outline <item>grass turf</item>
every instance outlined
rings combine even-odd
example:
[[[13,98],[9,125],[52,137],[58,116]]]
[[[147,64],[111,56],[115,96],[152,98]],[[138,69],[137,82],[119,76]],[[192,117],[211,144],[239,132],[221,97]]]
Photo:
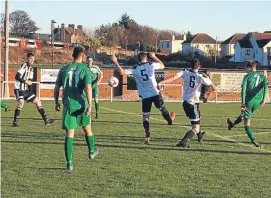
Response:
[[[59,121],[51,126],[45,126],[33,104],[26,104],[21,114],[20,128],[12,128],[13,109],[16,105],[14,101],[8,101],[11,110],[6,113],[2,111],[1,135],[2,151],[1,167],[2,175],[2,197],[119,197],[165,197],[169,198],[178,197],[226,197],[230,198],[237,197],[271,197],[270,183],[271,168],[271,130],[270,115],[271,105],[269,104],[255,113],[252,122],[253,129],[257,140],[264,147],[259,149],[252,146],[241,124],[232,131],[227,131],[226,118],[238,116],[240,104],[201,104],[202,120],[202,130],[206,131],[207,135],[202,143],[197,143],[195,137],[191,144],[189,149],[176,148],[175,145],[190,127],[188,120],[185,116],[180,103],[166,103],[168,110],[177,112],[177,118],[174,125],[168,126],[158,111],[153,109],[150,127],[152,140],[150,145],[143,144],[143,138],[142,119],[139,113],[141,109],[141,104],[134,102],[101,102],[101,114],[99,120],[93,120],[93,131],[96,137],[96,143],[102,151],[93,162],[88,161],[87,148],[82,130],[78,129],[76,133],[74,151],[74,171],[70,174],[65,171],[64,142],[64,134],[60,128],[61,120],[61,113],[54,111],[53,101],[42,101],[49,117],[55,118]]]

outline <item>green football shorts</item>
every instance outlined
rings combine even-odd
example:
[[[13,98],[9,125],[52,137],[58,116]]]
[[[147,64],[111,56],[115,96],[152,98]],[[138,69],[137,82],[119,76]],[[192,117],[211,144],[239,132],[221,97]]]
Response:
[[[254,111],[258,109],[260,109],[258,108],[262,105],[260,104],[261,102],[259,101],[252,100],[246,104],[246,109],[243,113],[242,111],[241,114],[244,118],[249,119],[252,117]]]
[[[62,129],[66,130],[70,130],[78,128],[80,126],[86,126],[91,124],[91,116],[85,114],[86,110],[85,108],[84,112],[72,113],[71,112],[69,108],[65,105],[63,105],[63,109],[62,124]]]
[[[92,89],[92,98],[94,99],[98,98],[99,92],[98,86],[96,85],[94,85]]]

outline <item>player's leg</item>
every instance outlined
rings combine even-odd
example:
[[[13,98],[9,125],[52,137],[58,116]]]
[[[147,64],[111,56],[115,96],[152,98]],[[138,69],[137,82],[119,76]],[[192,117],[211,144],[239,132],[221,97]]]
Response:
[[[200,130],[200,117],[199,104],[192,105],[184,101],[183,104],[183,108],[187,117],[188,117],[191,123],[192,127],[192,129],[188,131],[187,132],[180,142],[175,146],[180,147],[189,147],[188,142],[192,139],[195,134],[201,134],[200,141],[201,141],[205,133],[201,133]]]
[[[260,102],[256,101],[251,101],[250,103],[246,105],[247,108],[246,109],[243,114],[244,114],[244,122],[245,130],[250,140],[256,147],[260,147],[260,145],[255,141],[255,137],[252,130],[250,122],[253,112],[260,107]]]
[[[95,139],[91,129],[91,125],[90,124],[82,127],[84,132],[85,132],[86,144],[87,142],[88,150],[88,158],[91,160],[93,160],[98,153],[99,153],[99,149],[95,146]]]
[[[20,115],[20,113],[24,105],[24,99],[18,99],[17,106],[14,113],[14,118],[12,126],[14,127],[18,127],[19,125],[18,126],[18,122]]]
[[[149,121],[150,113],[152,105],[152,101],[151,98],[146,98],[142,100],[142,111],[143,123],[143,127],[145,131],[145,144],[149,144],[150,142],[150,132]]]
[[[167,121],[169,125],[172,125],[173,123],[174,118],[175,120],[176,115],[173,111],[170,115],[169,113],[165,106],[164,101],[160,92],[158,96],[157,94],[157,96],[153,97],[153,101],[157,109],[158,108],[162,114],[163,118]]]
[[[33,93],[29,92],[29,93],[26,99],[27,102],[32,102],[37,108],[37,109],[41,116],[44,121],[45,125],[49,125],[55,122],[57,120],[51,119],[48,118],[46,113],[42,105],[40,100],[37,98],[36,97]]]
[[[65,145],[65,156],[67,165],[67,169],[71,171],[73,170],[73,144],[74,134],[74,130],[72,129],[68,129],[70,130],[66,130]]]
[[[0,104],[1,102],[1,108],[4,108],[6,113],[8,111],[8,107],[1,99]]]
[[[98,99],[99,91],[98,86],[95,86],[92,90],[92,96],[94,100],[95,106],[96,116],[95,114],[95,119],[98,119],[99,118],[99,114],[100,104]]]
[[[235,126],[242,122],[243,120],[243,114],[241,113],[234,121],[233,123],[230,119],[230,118],[227,119],[228,129],[229,130],[230,130]]]

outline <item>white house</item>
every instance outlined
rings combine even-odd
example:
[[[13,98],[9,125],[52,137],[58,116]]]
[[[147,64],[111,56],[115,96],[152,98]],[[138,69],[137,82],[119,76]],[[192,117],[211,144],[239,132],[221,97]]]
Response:
[[[181,51],[182,51],[182,43],[183,43],[185,39],[186,41],[186,36],[184,33],[182,40],[177,40],[175,39],[175,35],[172,35],[172,40],[161,40],[159,43],[159,47],[162,53],[165,53],[170,54],[175,53]]]
[[[188,39],[182,43],[182,50],[183,54],[187,55],[191,53],[196,53],[196,52],[200,55],[207,56],[211,56],[209,55],[215,54],[215,52],[216,50],[218,55],[220,51],[219,49],[220,49],[218,42],[207,34],[206,34],[199,33]]]
[[[235,52],[234,56],[230,59],[230,61],[235,62],[246,62],[250,60],[254,60],[262,65],[271,65],[271,33],[265,33],[251,32],[253,33],[249,33],[244,37],[240,40],[237,41],[235,47]]]
[[[243,38],[246,34],[238,33],[237,33],[233,35],[221,43],[221,57],[229,56],[233,56],[234,55],[235,49],[234,47],[237,41]]]

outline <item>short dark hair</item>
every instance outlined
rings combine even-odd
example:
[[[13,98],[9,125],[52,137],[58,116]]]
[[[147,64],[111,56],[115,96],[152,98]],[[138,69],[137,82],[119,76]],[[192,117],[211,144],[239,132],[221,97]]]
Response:
[[[198,59],[194,58],[191,62],[191,68],[194,69],[195,69],[195,65],[200,64],[200,61]]]
[[[256,62],[255,62],[251,60],[252,61],[247,62],[246,67],[249,68],[256,68],[256,64],[257,66]]]
[[[27,58],[32,57],[34,57],[34,53],[33,52],[29,52],[28,54],[27,52]]]
[[[84,48],[80,47],[75,47],[73,51],[73,54],[72,55],[74,59],[77,59],[78,58],[80,54],[84,52]]]
[[[138,61],[141,62],[143,58],[147,58],[147,53],[143,52],[140,52],[138,55]]]

